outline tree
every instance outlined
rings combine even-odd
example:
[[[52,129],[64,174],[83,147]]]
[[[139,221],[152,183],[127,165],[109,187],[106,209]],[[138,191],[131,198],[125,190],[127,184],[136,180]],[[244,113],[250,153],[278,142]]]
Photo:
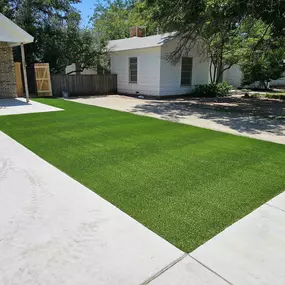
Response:
[[[239,15],[232,12],[230,4],[226,5],[222,5],[222,1],[207,0],[200,0],[196,1],[190,0],[182,1],[160,0],[148,0],[148,4],[154,9],[154,17],[164,31],[177,31],[176,37],[179,39],[177,48],[170,54],[168,59],[175,64],[179,61],[182,55],[192,49],[195,45],[199,47],[201,57],[210,60],[210,73],[212,83],[217,83],[221,81],[223,72],[228,69],[233,65],[238,63],[240,51],[243,39],[240,34],[243,19]]]
[[[99,43],[92,30],[86,29],[81,29],[78,22],[73,22],[70,18],[64,27],[59,26],[55,27],[45,26],[42,34],[46,36],[42,38],[45,48],[43,51],[41,61],[50,62],[51,73],[56,73],[63,72],[68,64],[78,63],[80,67],[78,71],[83,71],[84,69],[96,66],[98,59],[104,50],[104,46]],[[54,33],[51,38],[52,31]]]
[[[285,47],[284,49],[285,38],[282,36],[277,37],[274,33],[271,25],[269,25],[261,20],[253,20],[249,18],[244,22],[244,26],[242,32],[243,41],[244,45],[242,51],[242,55],[239,63],[243,73],[243,84],[248,85],[257,81],[261,83],[264,88],[267,88],[270,81],[281,77],[284,71]]]
[[[0,0],[0,11],[10,18],[34,37],[34,43],[26,46],[26,58],[28,64],[36,62],[48,62],[52,73],[59,73],[64,71],[66,66],[72,63],[77,62],[82,63],[82,68],[86,68],[95,65],[96,58],[102,49],[101,45],[96,43],[96,39],[91,31],[80,29],[80,13],[71,5],[80,2],[80,0],[21,0]],[[17,49],[15,53],[16,60],[20,60],[20,53]]]
[[[281,78],[285,71],[285,50],[284,46],[285,42],[282,38],[278,40],[270,38],[259,43],[258,48],[252,51],[245,54],[243,60],[241,64],[241,68],[243,73],[243,85],[248,85],[255,82],[259,81],[264,88],[267,89],[271,80],[275,80]]]
[[[183,53],[187,52],[195,45],[199,45],[199,49],[204,56],[210,60],[210,65],[211,81],[216,83],[221,81],[223,72],[234,64],[240,63],[245,47],[253,49],[259,45],[251,46],[247,44],[248,39],[247,34],[251,33],[251,29],[255,26],[255,21],[262,21],[268,30],[270,28],[272,37],[284,33],[284,23],[285,1],[249,0],[184,0],[180,1],[164,0],[147,0],[148,5],[154,10],[154,18],[159,24],[164,31],[177,31],[177,36],[180,42],[174,52],[169,55],[169,59],[175,63],[180,59]],[[265,36],[260,34],[260,41]]]
[[[145,2],[141,2],[122,0],[107,0],[107,2],[97,4],[95,8],[93,17],[92,18],[93,23],[94,31],[99,37],[101,42],[106,42],[112,40],[120,39],[129,37],[129,28],[132,26],[145,26],[147,35],[156,34],[157,29],[157,25],[152,19],[151,11],[147,7]]]
[[[196,36],[191,40],[192,44],[190,47],[193,47],[196,42],[200,43],[200,53],[204,55],[204,59],[210,59],[210,77],[211,83],[218,83],[222,81],[222,77],[224,72],[229,69],[234,65],[239,63],[243,48],[244,44],[244,39],[241,35],[242,23],[232,22],[233,21],[228,19],[224,19],[218,24],[218,28],[213,25],[215,24],[211,21],[207,21]],[[180,58],[182,54],[178,54]],[[174,55],[176,52],[174,50]]]
[[[284,37],[285,35],[285,25],[284,21],[285,9],[285,1],[283,0],[276,1],[268,0],[231,0],[232,4],[232,11],[234,11],[242,17],[251,18],[259,21],[260,20],[267,25],[271,27],[272,35],[278,38],[281,36]]]

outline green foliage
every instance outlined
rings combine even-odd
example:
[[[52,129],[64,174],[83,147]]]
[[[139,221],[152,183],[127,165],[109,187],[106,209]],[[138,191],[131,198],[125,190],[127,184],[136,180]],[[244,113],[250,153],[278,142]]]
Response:
[[[95,65],[96,61],[96,56],[101,53],[102,45],[96,42],[96,39],[92,32],[80,29],[80,13],[71,5],[80,2],[79,0],[57,0],[53,1],[47,0],[31,0],[27,1],[9,0],[0,0],[0,12],[3,13],[34,37],[34,43],[25,46],[27,63],[42,62],[48,62],[52,73],[58,73],[63,71],[67,65],[78,62],[82,63],[83,68]],[[15,56],[16,60],[20,60],[20,50],[16,48]]]
[[[170,55],[170,59],[177,63],[181,56],[199,42],[199,49],[202,55],[211,62],[210,72],[211,82],[216,83],[220,82],[223,72],[235,64],[239,64],[242,60],[245,53],[248,49],[253,50],[256,48],[256,44],[250,44],[250,40],[261,40],[268,35],[272,38],[284,37],[284,25],[285,1],[249,0],[184,0],[180,1],[164,0],[147,0],[148,5],[154,10],[154,17],[164,31],[171,31],[175,30],[180,40],[179,44],[175,51]],[[265,28],[270,30],[269,34],[259,32]],[[252,36],[255,31],[256,36]]]
[[[190,31],[194,24],[198,24],[202,25],[212,23],[211,28],[213,32],[221,30],[221,28],[229,29],[239,25],[243,20],[250,19],[253,21],[261,21],[268,25],[270,25],[277,37],[281,35],[284,36],[284,25],[285,1],[251,0],[184,0],[180,1],[164,0],[147,0],[148,5],[155,10],[155,18],[164,29],[167,29],[179,31]],[[233,23],[232,27],[227,26],[228,23]]]
[[[129,37],[129,28],[132,26],[145,26],[147,35],[151,35],[156,33],[157,25],[151,18],[151,11],[146,5],[144,1],[133,2],[125,0],[109,0],[106,2],[99,2],[95,8],[94,14],[92,19],[94,31],[98,36],[102,42],[106,42],[110,40],[120,39]]]
[[[240,54],[239,50],[242,46],[243,39],[240,35],[241,20],[238,15],[231,13],[231,6],[221,1],[202,0],[194,1],[190,0],[186,1],[156,0],[148,0],[149,5],[154,8],[154,16],[161,26],[163,30],[168,31],[174,30],[178,32],[177,36],[180,39],[179,44],[175,51],[169,56],[176,64],[184,53],[186,53],[196,45],[201,54],[205,59],[209,59],[211,63],[210,71],[211,82],[216,83],[220,82],[224,71],[228,69],[233,65],[238,63]]]
[[[198,97],[224,97],[229,95],[229,91],[230,91],[232,87],[226,82],[221,82],[223,83],[213,84],[213,83],[202,85],[196,85],[194,89],[191,94],[191,96]]]
[[[243,61],[242,59],[241,67],[243,74],[243,85],[248,85],[258,81],[266,88],[268,87],[268,83],[272,80],[278,79],[282,77],[285,71],[285,54],[284,39],[272,40],[272,38],[265,38],[259,42],[257,48],[244,54]]]
[[[72,31],[70,28],[66,34],[66,37],[64,45],[65,49],[65,52],[69,52],[66,56],[67,61],[67,65],[73,63],[77,63],[81,66],[79,71],[83,71],[86,68],[97,67],[100,62],[100,59],[104,57],[105,44],[99,41],[98,37],[94,33],[92,30],[84,28],[79,28],[77,25]]]
[[[284,25],[285,5],[285,0],[278,1],[260,0],[230,0],[234,3],[233,10],[235,7],[237,13],[244,17],[248,17],[254,19],[258,21],[260,20],[268,26],[270,26],[272,31],[272,36],[279,38],[280,36],[285,37]]]

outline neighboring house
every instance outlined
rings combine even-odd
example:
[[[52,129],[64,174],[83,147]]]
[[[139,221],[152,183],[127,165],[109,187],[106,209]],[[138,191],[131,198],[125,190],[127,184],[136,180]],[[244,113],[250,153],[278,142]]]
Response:
[[[80,69],[80,67],[78,68],[76,68],[76,64],[74,63],[72,64],[67,66],[65,70],[65,74],[72,75],[92,75],[97,74],[97,70],[96,68],[92,68],[84,69],[84,70],[80,72],[81,71],[76,71]]]
[[[223,75],[223,77],[227,82],[235,87],[241,87],[242,83],[242,73],[241,69],[238,65],[234,65],[233,67],[228,70],[225,71]],[[285,78],[283,73],[283,77],[275,80],[271,80],[269,84],[270,87],[273,88],[284,88],[285,86]],[[262,83],[258,81],[248,85],[245,85],[244,88],[259,88],[263,89],[264,87]]]
[[[110,54],[111,62],[111,73],[117,74],[117,79],[118,93],[127,94],[137,94],[159,96],[181,95],[190,93],[194,86],[200,84],[206,84],[210,82],[210,62],[201,57],[197,47],[194,47],[189,53],[184,55],[178,64],[174,65],[166,59],[167,55],[174,51],[178,43],[178,39],[172,34],[163,34],[145,37],[135,37],[110,41],[108,44],[108,50]],[[233,67],[224,74],[223,79],[236,87],[240,86],[241,76],[237,68]]]
[[[234,65],[229,69],[225,70],[223,74],[223,80],[224,80],[234,87],[239,88],[237,87],[241,87],[242,83],[242,72],[239,66],[240,65]]]
[[[16,88],[16,82],[14,65],[12,47],[17,46],[28,43],[33,42],[33,37],[26,32],[10,20],[0,13],[0,98],[12,98],[17,97]]]
[[[270,83],[270,87],[283,88],[285,87],[285,77],[284,77],[281,78],[276,80],[272,80]],[[284,76],[284,74],[282,75]]]

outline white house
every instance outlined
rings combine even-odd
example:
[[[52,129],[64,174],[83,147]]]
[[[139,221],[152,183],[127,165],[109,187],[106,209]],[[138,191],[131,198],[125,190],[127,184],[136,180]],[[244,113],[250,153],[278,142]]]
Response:
[[[65,68],[65,74],[74,75],[78,74],[83,75],[96,75],[97,73],[97,69],[95,68],[87,68],[82,71],[83,72],[78,72],[76,69],[76,63],[73,63],[69,65]]]
[[[197,47],[193,48],[189,53],[182,57],[179,63],[175,66],[166,59],[168,54],[175,50],[178,42],[177,38],[173,37],[174,34],[161,34],[147,37],[135,37],[110,41],[108,44],[108,49],[110,53],[111,65],[111,72],[117,75],[117,83],[118,93],[127,94],[137,94],[157,96],[162,96],[181,95],[190,93],[194,85],[210,83],[210,77],[209,68],[210,62],[201,57]],[[233,86],[240,86],[241,77],[237,69],[234,67],[225,73],[223,79]]]

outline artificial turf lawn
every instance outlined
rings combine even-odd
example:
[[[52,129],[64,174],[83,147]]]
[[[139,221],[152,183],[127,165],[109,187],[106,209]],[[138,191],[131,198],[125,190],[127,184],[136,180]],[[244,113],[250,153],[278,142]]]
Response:
[[[59,99],[39,99],[38,101],[65,109],[65,111],[57,112],[0,117],[0,129],[60,169],[91,189],[182,250],[189,252],[282,191],[285,187],[285,146],[198,128],[106,109],[66,101]]]

